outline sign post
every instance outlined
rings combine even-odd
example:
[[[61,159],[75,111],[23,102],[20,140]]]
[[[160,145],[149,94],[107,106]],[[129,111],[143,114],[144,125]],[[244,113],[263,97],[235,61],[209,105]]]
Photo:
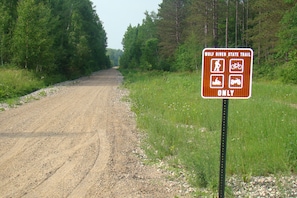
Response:
[[[202,69],[201,96],[206,99],[223,99],[222,116],[221,139],[220,167],[219,186],[219,198],[224,198],[225,186],[226,162],[228,117],[228,111],[229,99],[247,99],[251,97],[252,77],[253,50],[248,48],[207,48],[202,51]]]
[[[227,141],[227,137],[228,119],[228,111],[229,99],[223,99],[222,112],[222,117],[221,136],[220,161],[219,188],[219,198],[224,198],[225,184],[226,166],[226,159]]]

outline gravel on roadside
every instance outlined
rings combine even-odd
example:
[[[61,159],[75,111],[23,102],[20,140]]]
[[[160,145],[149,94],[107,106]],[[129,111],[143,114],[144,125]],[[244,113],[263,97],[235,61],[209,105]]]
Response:
[[[78,83],[82,80],[78,79],[77,80],[69,81],[67,81],[55,84],[55,85],[44,88],[41,89],[26,95],[21,97],[12,104],[4,103],[0,103],[0,112],[8,110],[12,108],[16,108],[18,106],[32,101],[41,99],[41,98],[55,94],[58,91],[65,88],[65,87],[77,84]]]
[[[268,176],[261,176],[245,178],[248,181],[243,181],[243,177],[233,176],[227,180],[227,186],[231,188],[233,193],[235,197],[239,198],[252,197],[262,198],[266,197],[289,198],[297,198],[297,175],[287,176],[280,176],[270,175]]]

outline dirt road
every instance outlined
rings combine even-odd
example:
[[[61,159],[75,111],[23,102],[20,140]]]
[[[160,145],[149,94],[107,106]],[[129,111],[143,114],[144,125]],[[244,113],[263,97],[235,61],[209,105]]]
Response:
[[[137,157],[135,153],[139,148],[139,137],[135,128],[135,121],[127,105],[120,100],[122,91],[118,87],[123,79],[116,69],[111,69],[99,72],[73,85],[64,87],[54,94],[36,101],[25,104],[17,108],[8,110],[0,113],[0,197],[102,197],[106,198],[111,197],[119,198],[129,197],[133,198],[138,197],[170,197],[179,196],[179,185],[165,179],[166,175],[150,166],[144,166]]]

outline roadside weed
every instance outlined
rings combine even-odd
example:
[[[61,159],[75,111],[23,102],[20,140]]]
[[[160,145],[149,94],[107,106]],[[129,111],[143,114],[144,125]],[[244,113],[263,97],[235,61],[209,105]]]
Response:
[[[12,67],[4,68],[6,67],[1,68],[0,66],[0,101],[4,101],[8,99],[19,97],[31,92],[32,92],[44,86],[44,85],[43,81],[39,80],[33,73],[27,70],[25,70],[17,69]]]
[[[222,100],[212,100],[202,99],[200,95],[200,74],[188,73],[159,73],[155,72],[141,73],[131,71],[128,73],[124,71],[125,81],[125,86],[129,88],[132,102],[132,109],[137,115],[138,127],[146,132],[145,149],[147,154],[153,161],[170,159],[174,158],[178,160],[167,160],[174,167],[174,162],[179,161],[188,173],[188,179],[196,186],[205,187],[213,189],[217,188],[219,169],[220,135],[221,125],[221,112]],[[251,99],[245,100],[230,100],[229,107],[228,139],[227,148],[227,175],[242,175],[247,179],[252,175],[267,175],[273,173],[286,173],[297,171],[297,117],[297,86],[277,84],[270,84],[266,82],[253,82],[253,91]]]

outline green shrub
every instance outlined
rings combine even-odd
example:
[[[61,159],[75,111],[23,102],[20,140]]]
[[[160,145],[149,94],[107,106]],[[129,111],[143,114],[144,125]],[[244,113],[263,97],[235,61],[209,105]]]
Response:
[[[281,68],[280,74],[281,76],[281,80],[285,83],[297,84],[297,65],[296,61],[292,61],[287,63]]]

